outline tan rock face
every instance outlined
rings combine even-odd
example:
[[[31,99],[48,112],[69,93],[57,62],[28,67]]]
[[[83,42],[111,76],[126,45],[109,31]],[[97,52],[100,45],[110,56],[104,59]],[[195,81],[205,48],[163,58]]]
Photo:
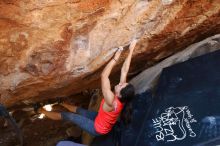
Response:
[[[131,74],[137,73],[149,66],[172,54],[194,42],[220,32],[220,0],[124,0],[41,0],[37,1],[33,0],[0,0],[0,7],[0,96],[0,102],[7,106],[11,106],[23,102],[31,102],[59,96],[67,96],[81,91],[92,86],[98,86],[99,75],[103,67],[113,55],[116,47],[128,45],[131,39],[138,38],[139,40],[134,56],[131,70]],[[114,74],[119,73],[120,65],[114,70]],[[121,59],[118,64],[122,64],[123,59]],[[125,58],[124,54],[122,58]]]

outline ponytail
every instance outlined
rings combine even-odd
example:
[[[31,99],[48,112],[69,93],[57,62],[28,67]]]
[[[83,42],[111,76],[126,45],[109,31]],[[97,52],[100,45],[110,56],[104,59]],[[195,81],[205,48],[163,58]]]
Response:
[[[125,103],[125,105],[122,111],[121,115],[121,119],[124,125],[125,124],[126,126],[131,123],[132,119],[133,108],[132,107],[132,102],[127,102],[129,103]]]
[[[132,99],[133,99],[135,95],[135,91],[133,85],[129,84],[127,86],[123,88],[120,92],[121,96],[122,97],[118,99],[123,103],[124,103],[124,107],[121,114],[121,119],[124,124],[127,125],[130,123],[131,123],[132,119],[132,114],[133,110],[132,105]]]

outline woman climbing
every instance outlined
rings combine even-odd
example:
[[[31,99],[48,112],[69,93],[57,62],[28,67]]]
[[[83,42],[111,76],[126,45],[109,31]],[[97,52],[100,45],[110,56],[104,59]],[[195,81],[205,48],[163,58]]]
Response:
[[[113,67],[115,66],[120,56],[123,49],[122,46],[118,49],[114,56],[104,69],[101,75],[101,87],[104,99],[102,99],[98,113],[94,111],[89,111],[82,108],[64,103],[60,104],[72,112],[63,112],[59,113],[55,112],[49,112],[40,107],[39,112],[45,114],[49,118],[55,120],[59,120],[63,119],[74,123],[87,132],[94,136],[102,135],[106,134],[111,131],[112,128],[116,122],[123,108],[125,108],[121,115],[121,120],[125,122],[125,123],[129,123],[131,119],[131,101],[135,94],[133,85],[127,83],[127,77],[133,52],[137,41],[133,40],[129,47],[129,53],[122,67],[121,72],[120,83],[114,87],[114,91],[115,92],[111,91],[111,87],[109,77]]]

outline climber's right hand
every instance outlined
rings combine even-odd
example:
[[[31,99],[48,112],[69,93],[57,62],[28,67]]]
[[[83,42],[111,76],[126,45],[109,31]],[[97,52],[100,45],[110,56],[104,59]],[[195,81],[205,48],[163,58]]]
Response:
[[[136,45],[137,41],[137,39],[135,39],[133,40],[132,41],[130,44],[129,49],[131,51],[133,51]]]
[[[120,57],[121,53],[123,49],[118,48],[118,49],[114,56],[114,60],[117,61]]]

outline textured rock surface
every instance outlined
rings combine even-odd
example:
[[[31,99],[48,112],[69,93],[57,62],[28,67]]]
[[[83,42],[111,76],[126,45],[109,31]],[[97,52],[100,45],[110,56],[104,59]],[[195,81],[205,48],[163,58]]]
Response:
[[[22,101],[27,103],[36,100],[41,100],[58,96],[65,96],[79,92],[90,87],[96,86],[99,78],[100,71],[114,53],[115,47],[127,45],[131,39],[135,37],[140,38],[135,52],[130,75],[135,74],[166,57],[194,42],[220,32],[220,0],[115,0],[41,0],[37,1],[33,0],[0,0],[0,51],[0,101],[7,106],[18,104]],[[118,66],[114,71],[115,74],[120,71]],[[119,64],[124,60],[122,59]]]

